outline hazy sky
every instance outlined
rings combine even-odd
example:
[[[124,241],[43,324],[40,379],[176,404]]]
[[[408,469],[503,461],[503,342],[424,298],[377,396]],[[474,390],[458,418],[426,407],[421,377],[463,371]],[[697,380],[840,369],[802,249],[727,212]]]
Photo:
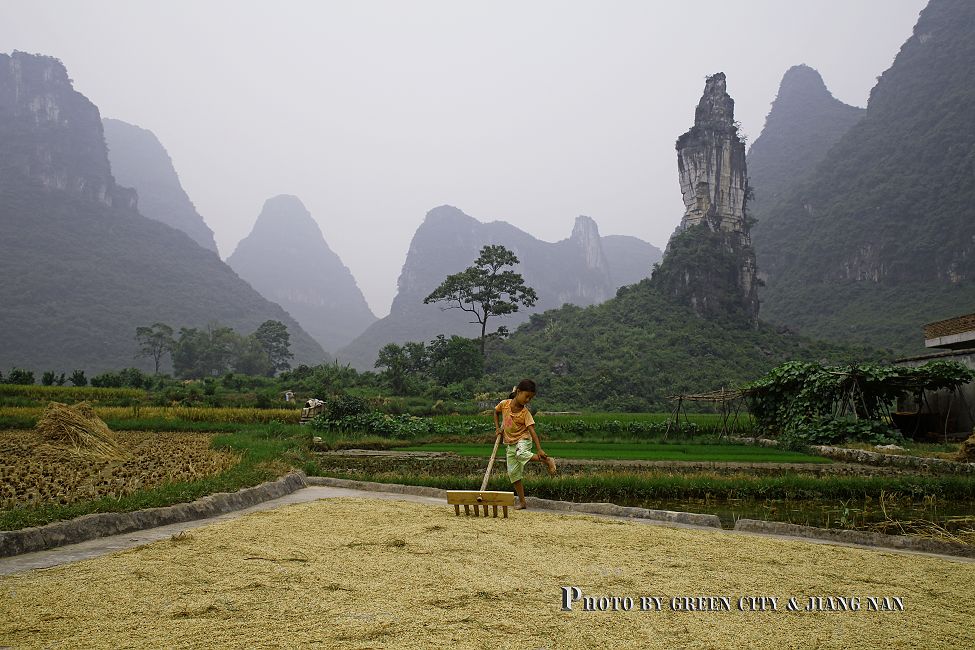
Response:
[[[213,232],[224,259],[250,231],[265,199],[278,194],[297,194],[321,226],[327,242],[351,270],[376,315],[387,314],[411,237],[429,209],[448,203],[482,221],[506,220],[542,240],[557,241],[568,236],[577,214],[593,216],[603,234],[631,234],[663,247],[684,211],[677,180],[675,139],[690,127],[707,74],[725,71],[737,116],[750,141],[758,136],[785,69],[802,62],[816,68],[838,100],[864,107],[871,88],[909,36],[925,0],[570,1],[216,1],[0,0],[0,52],[19,50],[59,57],[79,91],[99,106],[102,116],[120,119],[153,131],[169,152],[184,187]]]

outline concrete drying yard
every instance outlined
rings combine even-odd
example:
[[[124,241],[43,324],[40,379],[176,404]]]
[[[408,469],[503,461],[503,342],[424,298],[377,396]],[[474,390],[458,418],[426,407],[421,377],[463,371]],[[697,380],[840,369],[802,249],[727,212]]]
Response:
[[[974,563],[969,561],[601,518],[530,511],[513,513],[508,520],[456,517],[446,504],[361,497],[324,499],[252,513],[198,527],[184,526],[155,543],[60,566],[0,576],[0,647],[310,647],[371,648],[488,647],[492,648],[637,647],[835,648],[970,647],[975,641]],[[578,598],[564,611],[564,598]],[[800,610],[788,611],[789,597]],[[817,611],[806,611],[811,596]]]

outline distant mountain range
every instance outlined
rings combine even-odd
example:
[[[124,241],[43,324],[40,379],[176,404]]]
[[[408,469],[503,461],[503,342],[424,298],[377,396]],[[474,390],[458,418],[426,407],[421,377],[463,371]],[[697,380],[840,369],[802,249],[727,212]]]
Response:
[[[265,297],[281,305],[328,351],[334,351],[350,342],[376,320],[350,271],[328,246],[318,225],[296,196],[280,195],[267,200],[249,235],[240,241],[227,263]]]
[[[527,285],[534,288],[539,298],[536,306],[505,318],[489,321],[489,332],[502,325],[512,328],[533,314],[568,303],[584,306],[600,303],[614,296],[618,288],[649,277],[652,265],[662,257],[659,249],[634,237],[619,236],[601,237],[594,219],[584,216],[577,217],[570,237],[555,243],[544,242],[505,222],[499,221],[484,223],[451,206],[441,206],[430,211],[414,236],[398,282],[398,290],[389,315],[374,323],[339,353],[339,359],[361,369],[372,369],[380,349],[388,342],[428,341],[440,334],[473,337],[479,333],[466,315],[458,310],[443,310],[436,304],[424,305],[423,301],[449,274],[456,273],[472,265],[482,247],[489,244],[501,244],[515,253],[520,262],[516,271],[522,274]]]
[[[11,55],[0,54],[0,278],[0,367],[20,366],[37,370],[69,371],[78,368],[92,373],[129,366],[152,367],[146,360],[136,360],[135,328],[159,321],[175,327],[203,327],[214,321],[248,335],[266,320],[280,320],[288,326],[296,362],[315,363],[324,360],[324,350],[281,307],[266,300],[224,264],[213,250],[205,249],[183,232],[139,213],[136,191],[117,185],[111,170],[98,108],[74,89],[63,65],[53,58],[16,52]]]
[[[763,163],[753,181],[757,198],[763,196],[762,182],[770,188],[755,210],[759,220],[753,234],[758,264],[768,284],[762,294],[762,317],[815,337],[870,344],[903,354],[923,351],[922,324],[972,311],[975,306],[975,81],[975,3],[965,0],[932,0],[922,12],[912,34],[873,89],[864,115],[831,99],[808,70],[790,70],[750,158]],[[776,164],[796,177],[788,184],[769,171]]]
[[[749,213],[756,221],[752,228],[752,237],[760,239],[765,223],[765,210],[798,182],[806,178],[823,160],[831,147],[865,115],[865,109],[847,105],[832,96],[818,71],[806,65],[797,65],[786,71],[761,133],[748,150],[747,159],[750,184],[755,194],[749,203]]]

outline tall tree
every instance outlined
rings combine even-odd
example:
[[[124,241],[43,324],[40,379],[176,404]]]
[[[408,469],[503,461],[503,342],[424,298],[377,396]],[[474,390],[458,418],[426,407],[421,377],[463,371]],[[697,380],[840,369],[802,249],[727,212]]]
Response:
[[[484,355],[487,323],[490,317],[507,315],[518,311],[520,305],[532,307],[538,299],[535,291],[524,284],[524,279],[520,274],[504,267],[513,267],[520,262],[513,252],[500,245],[485,245],[473,265],[458,273],[450,275],[429,295],[424,299],[424,303],[443,302],[447,304],[442,309],[460,309],[472,314],[476,320],[470,322],[481,325],[480,346],[482,359]]]
[[[405,348],[395,343],[389,343],[380,350],[375,364],[375,368],[386,368],[382,373],[383,378],[387,381],[394,394],[403,395],[407,393],[407,375],[409,371],[410,360]]]
[[[232,328],[210,324],[205,331],[194,328],[181,328],[179,338],[172,352],[175,375],[186,378],[199,378],[226,373],[229,369],[238,345],[239,336]]]
[[[166,354],[171,354],[175,345],[172,328],[165,324],[157,322],[150,327],[136,327],[136,337],[140,347],[136,356],[153,358],[154,364],[154,371],[158,376],[161,357]]]
[[[479,378],[483,373],[484,360],[479,351],[478,342],[474,340],[454,335],[448,339],[441,333],[428,345],[429,370],[439,383],[444,386],[471,378]]]
[[[267,354],[271,365],[270,375],[279,370],[286,370],[290,368],[290,361],[294,356],[290,349],[290,336],[286,324],[275,320],[267,320],[259,326],[253,335]]]

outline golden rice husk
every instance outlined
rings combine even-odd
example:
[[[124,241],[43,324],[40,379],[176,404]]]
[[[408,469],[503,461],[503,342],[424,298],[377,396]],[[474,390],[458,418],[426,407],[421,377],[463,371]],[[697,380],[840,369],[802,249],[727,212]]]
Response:
[[[688,530],[621,521],[526,511],[506,519],[455,517],[451,507],[363,498],[323,500],[257,513],[203,527],[151,545],[56,568],[0,578],[0,641],[13,646],[130,647],[499,648],[884,648],[972,647],[974,562],[715,531]],[[576,585],[588,596],[660,596],[664,611],[586,611],[561,609],[561,588]],[[812,596],[896,596],[904,599],[905,611],[853,611],[788,611],[785,606],[790,595],[803,605]],[[732,611],[672,611],[669,599],[682,596],[726,596],[734,598]],[[742,596],[777,596],[779,611],[739,611],[736,599]]]

